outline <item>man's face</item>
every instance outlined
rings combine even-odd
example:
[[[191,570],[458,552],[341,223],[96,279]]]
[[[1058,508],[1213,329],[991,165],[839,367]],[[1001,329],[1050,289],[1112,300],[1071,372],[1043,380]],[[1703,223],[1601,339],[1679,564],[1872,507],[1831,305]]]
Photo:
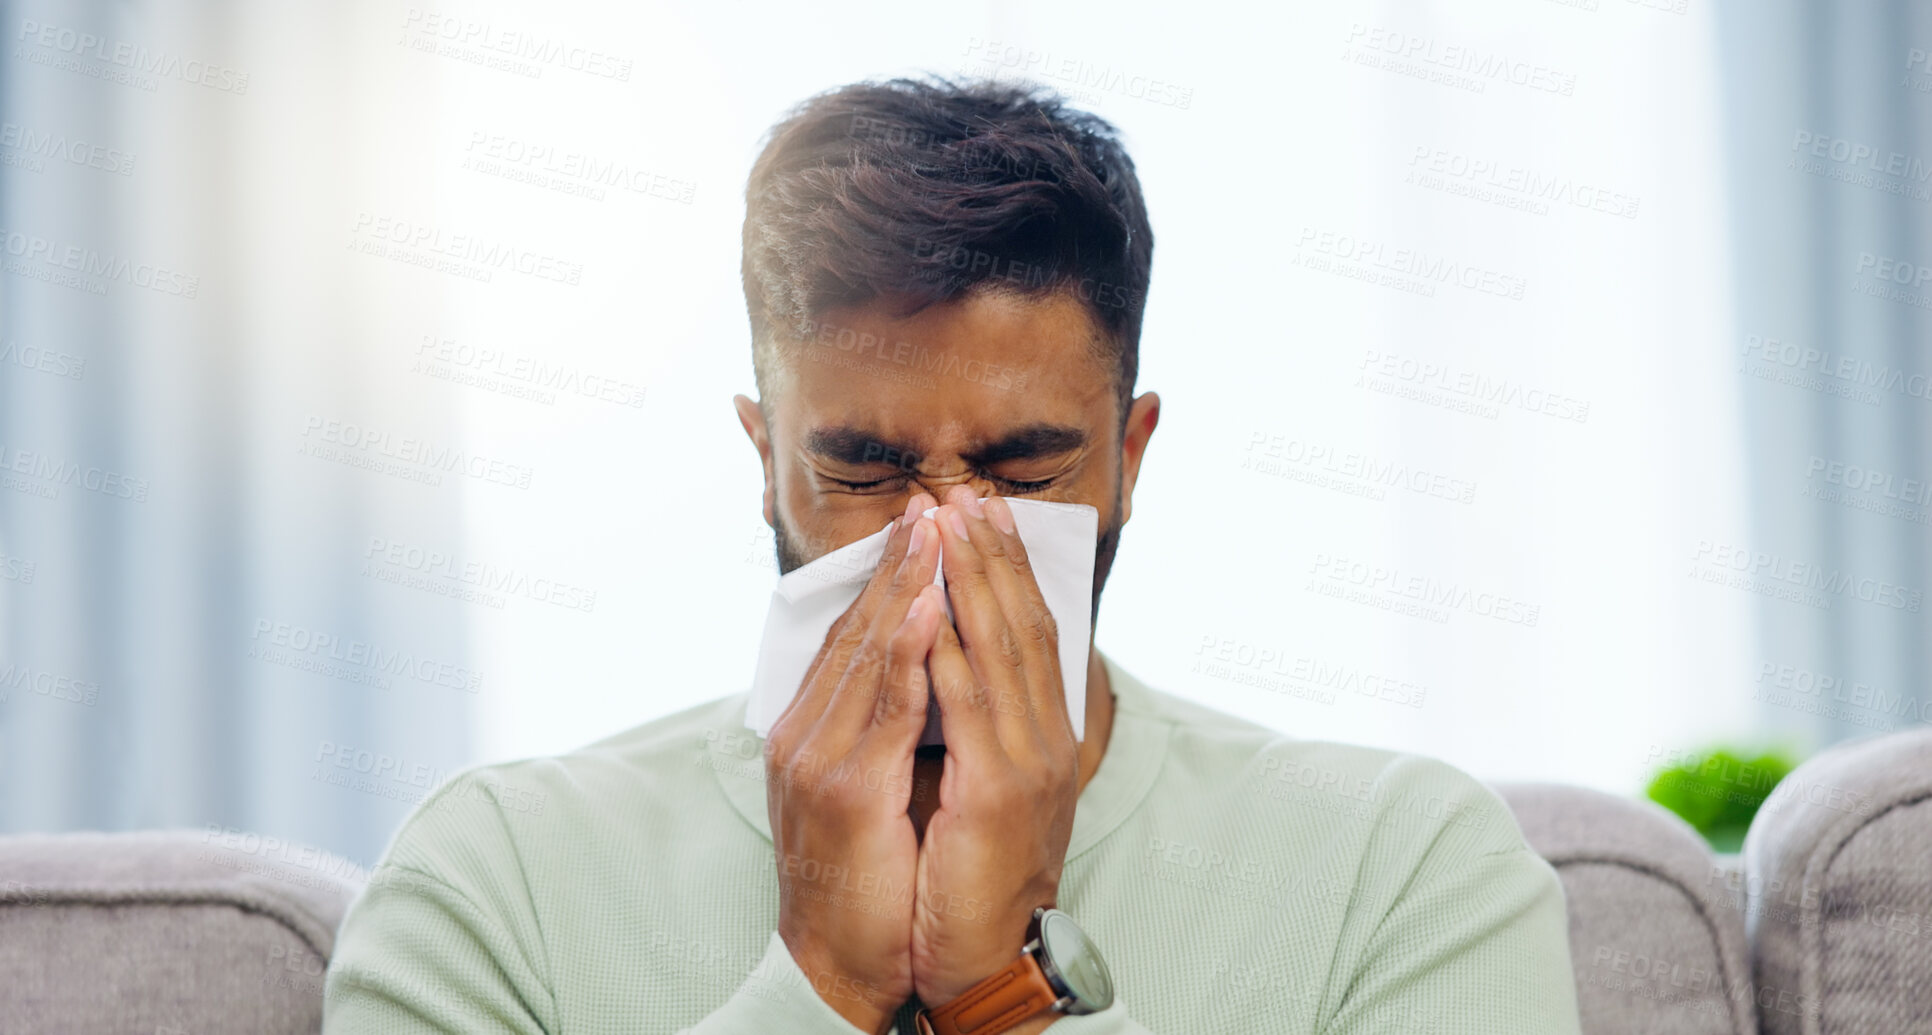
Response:
[[[1141,456],[1158,417],[1158,398],[1150,393],[1133,401],[1122,436],[1113,364],[1089,347],[1098,329],[1084,305],[1071,296],[978,293],[901,318],[882,304],[826,312],[814,337],[780,347],[769,425],[755,403],[738,396],[739,416],[765,464],[765,519],[774,529],[781,573],[877,531],[904,511],[910,497],[924,491],[941,500],[953,485],[966,485],[978,497],[997,495],[1093,505],[1100,513],[1094,584],[1096,607],[1131,500]]]

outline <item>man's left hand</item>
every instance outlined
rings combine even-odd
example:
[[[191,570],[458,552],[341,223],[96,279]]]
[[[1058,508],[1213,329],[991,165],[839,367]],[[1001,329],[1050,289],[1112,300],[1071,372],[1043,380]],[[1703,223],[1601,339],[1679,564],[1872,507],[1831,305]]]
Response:
[[[996,497],[981,505],[966,486],[955,486],[934,516],[941,535],[944,573],[954,621],[942,621],[927,660],[946,744],[939,809],[931,816],[918,854],[911,952],[915,987],[922,1003],[938,1008],[1017,958],[1036,907],[1054,904],[1071,833],[1078,791],[1079,763],[1059,666],[1057,628],[1035,580],[1005,501]]]

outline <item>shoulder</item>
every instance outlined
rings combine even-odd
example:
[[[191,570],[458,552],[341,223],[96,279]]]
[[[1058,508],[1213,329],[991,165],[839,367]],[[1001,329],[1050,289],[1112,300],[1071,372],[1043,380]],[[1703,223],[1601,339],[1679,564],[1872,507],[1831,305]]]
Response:
[[[1163,796],[1175,795],[1224,814],[1224,819],[1276,829],[1284,836],[1305,837],[1312,831],[1334,846],[1348,846],[1392,863],[1403,857],[1420,866],[1425,857],[1517,851],[1527,847],[1511,813],[1494,790],[1453,765],[1422,755],[1316,739],[1301,739],[1150,688],[1129,678],[1119,708],[1163,726],[1166,746],[1161,779]]]
[[[651,721],[567,753],[477,766],[452,775],[419,805],[393,839],[383,862],[438,877],[461,888],[496,884],[505,870],[523,871],[536,858],[608,842],[614,815],[625,816],[624,830],[664,834],[676,823],[717,815],[711,808],[727,808],[714,769],[735,764],[750,774],[763,767],[757,739],[741,724],[745,697],[734,694]]]

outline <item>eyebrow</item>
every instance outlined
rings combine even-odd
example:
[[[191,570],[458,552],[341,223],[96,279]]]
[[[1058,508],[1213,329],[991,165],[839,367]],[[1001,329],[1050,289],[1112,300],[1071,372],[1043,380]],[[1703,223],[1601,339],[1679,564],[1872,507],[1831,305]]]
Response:
[[[1058,455],[1081,448],[1087,441],[1087,433],[1077,428],[1064,425],[1037,423],[1018,428],[991,442],[975,446],[961,454],[963,458],[979,467],[1010,460]],[[853,465],[890,463],[884,458],[891,452],[916,458],[919,454],[917,449],[903,442],[897,442],[849,425],[815,427],[805,435],[804,446],[807,451],[831,461]]]

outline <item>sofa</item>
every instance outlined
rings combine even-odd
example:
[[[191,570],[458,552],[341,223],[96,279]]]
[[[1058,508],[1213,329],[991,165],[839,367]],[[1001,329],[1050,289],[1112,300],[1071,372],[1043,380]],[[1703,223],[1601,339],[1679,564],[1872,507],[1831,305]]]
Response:
[[[1681,820],[1654,805],[1572,787],[1523,784],[1497,787],[1531,844],[1557,870],[1566,892],[1579,1005],[1586,1035],[1879,1035],[1932,1031],[1932,728],[1844,743],[1807,762],[1779,784],[1751,826],[1740,857],[1720,858]],[[144,1035],[292,1035],[319,1031],[324,974],[338,924],[367,874],[326,853],[231,829],[122,834],[26,835],[0,841],[0,1031],[126,1033]]]

